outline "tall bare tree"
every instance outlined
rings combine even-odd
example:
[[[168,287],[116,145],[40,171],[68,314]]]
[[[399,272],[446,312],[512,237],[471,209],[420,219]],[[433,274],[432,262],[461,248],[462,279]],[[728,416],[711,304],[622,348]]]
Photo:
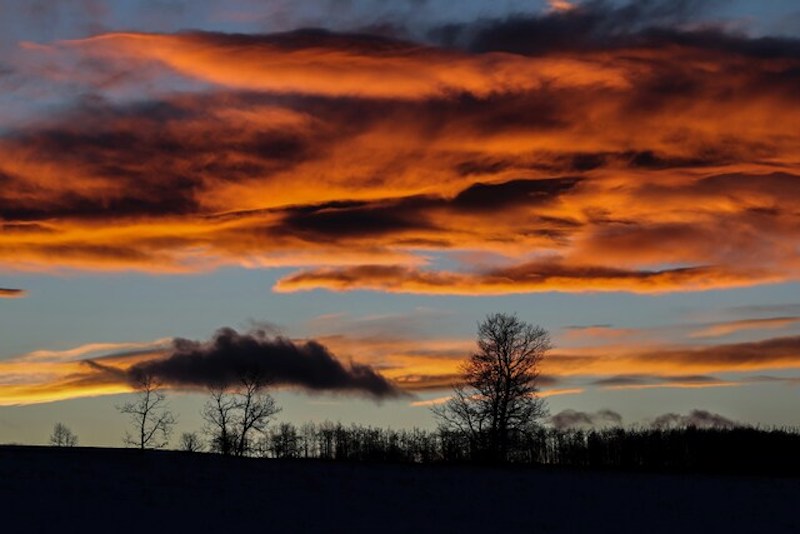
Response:
[[[206,403],[201,414],[206,423],[205,431],[210,437],[210,447],[212,451],[225,455],[233,455],[235,448],[235,432],[234,428],[237,407],[236,398],[223,387],[212,387],[210,391],[210,398]]]
[[[78,437],[65,425],[59,422],[54,425],[53,431],[50,437],[50,441],[51,445],[59,447],[73,447],[77,445],[78,441]]]
[[[552,345],[547,331],[539,326],[529,324],[519,319],[516,315],[498,313],[489,315],[478,325],[477,350],[462,367],[463,381],[454,387],[452,396],[446,403],[434,407],[433,411],[444,430],[455,430],[466,434],[479,449],[496,461],[503,461],[507,459],[510,441],[514,434],[527,428],[548,413],[543,399],[537,396],[537,381],[541,362]]]
[[[126,403],[118,407],[119,412],[128,415],[135,432],[126,434],[123,440],[125,444],[142,449],[159,449],[167,446],[173,429],[177,421],[173,413],[169,410],[165,395],[158,380],[150,374],[142,373],[135,377],[134,385],[138,393],[135,401]]]
[[[280,411],[271,395],[266,391],[269,381],[263,373],[256,371],[246,371],[241,374],[238,384],[232,388],[217,387],[211,390],[211,398],[206,404],[202,413],[207,425],[206,431],[211,434],[212,449],[223,454],[239,456],[248,455],[253,444],[253,434],[264,434],[272,417]]]

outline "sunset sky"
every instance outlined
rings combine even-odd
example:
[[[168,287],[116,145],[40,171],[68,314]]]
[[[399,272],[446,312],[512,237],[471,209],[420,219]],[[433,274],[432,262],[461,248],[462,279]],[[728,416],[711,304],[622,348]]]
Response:
[[[543,364],[541,386],[552,413],[613,411],[626,424],[644,424],[663,414],[703,409],[750,425],[800,425],[800,7],[795,0],[568,1],[324,0],[0,0],[0,442],[45,443],[54,423],[65,422],[86,445],[119,446],[127,421],[114,408],[129,399],[131,370],[147,367],[166,383],[180,432],[201,430],[200,412],[210,380],[255,357],[271,370],[282,421],[327,420],[396,427],[434,427],[430,406],[445,399],[461,364],[474,348],[476,324],[490,312],[508,312],[550,330],[555,348]]]

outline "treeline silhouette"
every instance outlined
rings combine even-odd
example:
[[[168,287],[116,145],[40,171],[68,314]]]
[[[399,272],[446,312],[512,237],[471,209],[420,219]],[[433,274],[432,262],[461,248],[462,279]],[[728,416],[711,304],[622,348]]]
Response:
[[[548,419],[545,400],[538,395],[539,366],[551,346],[549,333],[540,326],[527,323],[513,314],[493,313],[478,324],[477,348],[462,365],[462,376],[448,400],[431,408],[438,423],[438,430],[405,429],[397,430],[335,423],[273,424],[273,417],[281,410],[268,390],[273,378],[260,359],[267,345],[285,345],[292,342],[259,334],[256,339],[216,341],[199,353],[189,351],[180,366],[201,364],[210,394],[201,414],[204,421],[202,432],[183,433],[179,448],[187,452],[209,451],[223,455],[283,458],[308,458],[334,461],[442,464],[482,464],[637,470],[787,474],[800,475],[800,430],[793,428],[767,429],[743,426],[719,415],[696,409],[686,416],[670,413],[656,418],[651,427],[597,427],[598,421],[619,425],[622,417],[608,409],[591,414],[566,410]],[[167,448],[177,420],[165,401],[162,366],[136,367],[130,377],[137,397],[117,409],[130,417],[131,428],[123,442],[141,449]],[[226,370],[209,364],[208,349],[218,356],[241,349],[247,347],[245,364]],[[69,429],[57,427],[52,443],[65,447]]]
[[[655,471],[772,474],[800,474],[800,430],[792,428],[763,429],[752,427],[722,428],[700,428],[690,427],[668,429],[644,428],[614,428],[587,430],[563,430],[546,427],[539,427],[513,435],[506,464],[560,466],[565,467]],[[484,444],[463,433],[446,430],[429,431],[420,429],[400,430],[326,422],[318,424],[308,423],[298,427],[289,422],[276,425],[257,443],[252,446],[250,455],[274,458],[308,458],[336,461],[445,464],[481,464],[492,463]]]

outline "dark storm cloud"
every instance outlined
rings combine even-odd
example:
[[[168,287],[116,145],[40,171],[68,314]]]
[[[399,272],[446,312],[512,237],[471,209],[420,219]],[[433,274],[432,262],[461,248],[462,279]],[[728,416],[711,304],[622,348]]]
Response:
[[[608,409],[603,409],[593,413],[568,409],[560,412],[550,418],[550,422],[555,428],[560,430],[579,427],[621,426],[623,420],[620,414]]]
[[[314,341],[300,343],[281,337],[271,337],[259,330],[241,333],[229,328],[221,328],[207,343],[183,339],[174,339],[172,351],[164,358],[142,362],[134,365],[127,370],[127,377],[134,377],[142,373],[151,375],[171,387],[207,388],[237,384],[243,375],[253,372],[265,375],[274,385],[295,387],[314,392],[327,392],[369,395],[375,398],[389,398],[403,395],[393,384],[370,366],[356,363],[343,364],[324,346]]]

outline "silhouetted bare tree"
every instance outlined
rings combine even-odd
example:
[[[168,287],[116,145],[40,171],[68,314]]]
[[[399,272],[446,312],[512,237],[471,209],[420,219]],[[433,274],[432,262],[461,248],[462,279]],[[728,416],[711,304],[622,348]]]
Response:
[[[544,400],[537,396],[537,381],[540,363],[551,346],[548,332],[539,326],[529,324],[510,314],[497,313],[489,315],[478,325],[477,350],[463,366],[463,382],[454,387],[452,396],[446,403],[434,407],[433,411],[444,430],[457,431],[468,435],[474,448],[496,461],[506,461],[512,438],[529,428],[547,412]]]
[[[205,432],[210,436],[210,446],[212,451],[225,455],[232,455],[235,447],[235,436],[233,428],[235,419],[236,399],[222,387],[218,387],[210,389],[210,398],[206,403],[202,412],[202,416],[206,422]]]
[[[123,439],[125,444],[142,449],[152,448],[159,449],[167,446],[173,428],[177,421],[174,415],[168,408],[164,392],[160,388],[160,384],[151,374],[141,373],[135,379],[134,385],[138,392],[137,399],[133,402],[129,402],[117,408],[121,413],[129,415],[132,424],[134,428],[134,434],[127,433]]]
[[[199,436],[194,432],[186,432],[181,435],[180,442],[180,450],[187,452],[198,452],[203,450],[204,446]]]
[[[253,445],[253,433],[264,434],[272,417],[280,411],[271,395],[265,391],[269,382],[262,372],[247,371],[242,373],[237,386],[231,390],[224,387],[212,388],[211,398],[206,404],[202,413],[207,425],[206,430],[211,436],[212,450],[226,455],[245,456]]]
[[[65,425],[59,422],[55,424],[53,431],[50,437],[50,441],[51,445],[59,447],[73,447],[77,445],[78,441],[78,437]]]
[[[303,446],[300,434],[295,426],[290,423],[284,422],[274,429],[265,437],[267,440],[267,450],[274,458],[299,458],[303,453]]]

